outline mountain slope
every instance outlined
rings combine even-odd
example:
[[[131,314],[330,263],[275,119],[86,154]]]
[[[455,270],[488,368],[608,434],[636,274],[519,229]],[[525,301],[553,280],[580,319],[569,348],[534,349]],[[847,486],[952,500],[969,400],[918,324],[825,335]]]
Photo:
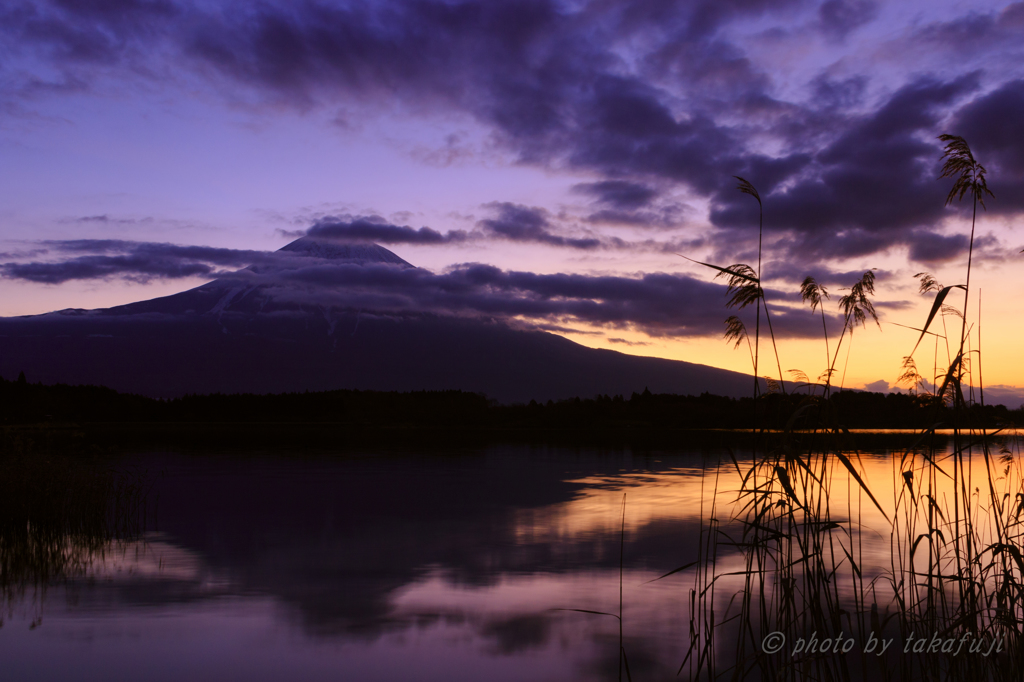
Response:
[[[735,396],[750,395],[751,377],[694,363],[639,357],[585,347],[546,332],[516,330],[500,322],[421,314],[384,315],[335,309],[307,302],[292,291],[242,275],[218,280],[179,294],[101,310],[73,310],[16,318],[0,318],[0,375],[11,377],[24,370],[30,381],[99,384],[155,397],[171,397],[187,393],[240,392],[260,393],[347,388],[385,390],[458,389],[480,392],[503,402],[541,400],[643,391],[698,394],[704,392]],[[337,245],[303,238],[283,248],[281,264],[253,266],[248,273],[292,267],[313,257],[318,266],[370,264],[402,268],[414,267],[377,245]]]

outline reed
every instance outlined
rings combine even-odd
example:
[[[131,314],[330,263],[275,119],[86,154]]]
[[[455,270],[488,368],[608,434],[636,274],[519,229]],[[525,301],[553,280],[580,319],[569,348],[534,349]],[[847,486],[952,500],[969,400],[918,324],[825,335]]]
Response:
[[[115,471],[100,461],[85,457],[74,457],[39,446],[24,439],[6,441],[0,453],[0,606],[6,607],[21,599],[28,589],[40,596],[50,587],[81,575],[115,543],[135,540],[145,531],[146,507],[149,485],[144,472]]]
[[[759,428],[750,459],[732,456],[728,472],[737,485],[720,488],[721,467],[702,507],[701,553],[690,593],[690,646],[678,671],[691,679],[851,680],[875,677],[884,680],[1020,680],[1024,674],[1024,548],[1024,477],[1017,438],[1000,439],[971,423],[975,385],[983,402],[979,323],[969,324],[970,278],[978,204],[984,208],[985,171],[962,138],[946,134],[941,178],[956,178],[946,204],[970,194],[974,203],[965,284],[943,287],[925,272],[917,275],[922,293],[936,293],[914,349],[904,359],[900,379],[936,414],[907,447],[891,454],[888,472],[870,477],[830,393],[842,347],[850,348],[856,327],[879,321],[872,300],[875,290],[874,272],[868,270],[837,301],[845,325],[831,344],[824,309],[829,293],[810,276],[802,282],[801,297],[821,319],[827,369],[815,383],[796,370],[790,373],[808,388],[778,433]],[[725,268],[704,263],[729,279],[729,308],[764,303],[761,272],[740,263]],[[933,379],[934,395],[920,390],[926,383],[913,356],[927,334],[935,337],[933,366],[938,367],[938,339],[946,338],[950,356]],[[759,365],[757,335],[752,349],[741,321],[733,315],[726,320],[726,339],[737,346],[746,340],[756,374]],[[934,321],[960,318],[959,344],[948,346],[950,334],[928,331]],[[889,537],[887,552],[871,551],[872,532]],[[945,302],[956,288],[965,291],[963,306],[956,309]],[[950,447],[945,447],[936,432],[940,427],[951,428]],[[939,424],[938,415],[942,407],[952,408],[952,423]],[[742,179],[740,190],[762,201],[751,184]],[[730,504],[734,518],[731,524],[718,521]]]

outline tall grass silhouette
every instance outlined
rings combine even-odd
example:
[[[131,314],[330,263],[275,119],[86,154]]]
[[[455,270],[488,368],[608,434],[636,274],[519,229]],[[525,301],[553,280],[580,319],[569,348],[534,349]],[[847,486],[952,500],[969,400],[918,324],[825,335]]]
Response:
[[[0,444],[0,626],[3,622],[3,610],[23,597],[28,589],[41,599],[49,587],[82,576],[93,563],[118,543],[126,543],[141,537],[145,529],[147,500],[149,485],[143,472],[117,472],[96,461],[89,461],[22,442]]]
[[[976,385],[982,398],[978,326],[969,324],[970,281],[978,204],[985,208],[985,171],[963,138],[944,134],[941,178],[955,178],[945,204],[970,194],[973,207],[965,283],[943,287],[928,273],[918,273],[921,292],[936,294],[913,349],[904,357],[900,379],[937,412],[906,447],[891,454],[888,474],[869,477],[831,392],[844,341],[848,352],[856,327],[879,321],[874,305],[875,273],[867,270],[837,301],[844,328],[830,341],[824,308],[830,294],[811,276],[802,281],[800,296],[821,319],[826,368],[816,383],[795,369],[790,373],[809,387],[780,432],[758,429],[750,459],[732,456],[728,472],[705,470],[715,481],[703,503],[699,558],[690,592],[690,644],[678,671],[691,679],[846,680],[874,677],[885,680],[1020,680],[1024,674],[1021,627],[1024,622],[1024,554],[1021,547],[1024,512],[1024,476],[1014,438],[1003,442],[968,422]],[[757,270],[742,264],[723,267],[702,263],[727,278],[730,309],[764,304],[760,232]],[[759,364],[759,317],[753,348],[740,318],[729,316],[724,338],[737,347],[746,340],[756,376]],[[919,374],[914,354],[928,334],[935,338],[932,382]],[[959,343],[949,348],[949,334],[928,331],[938,318],[945,328],[947,315],[961,320]],[[865,535],[875,532],[889,537],[889,556],[865,550]],[[947,297],[956,288],[965,292],[962,308],[947,305]],[[938,423],[939,408],[952,406],[952,423]],[[752,184],[740,178],[740,190],[762,202]],[[949,353],[939,372],[939,339],[945,339]],[[866,647],[885,641],[893,642],[884,652]],[[936,431],[952,429],[948,447]],[[736,484],[724,490],[723,475]],[[921,390],[931,382],[934,393]]]

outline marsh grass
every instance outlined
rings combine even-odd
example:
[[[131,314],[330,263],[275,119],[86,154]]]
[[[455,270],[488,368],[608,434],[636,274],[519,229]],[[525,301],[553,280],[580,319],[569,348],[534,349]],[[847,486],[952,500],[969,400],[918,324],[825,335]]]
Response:
[[[0,454],[0,605],[5,613],[30,590],[39,603],[48,588],[84,574],[92,563],[101,558],[117,544],[137,539],[145,530],[149,485],[145,472],[115,471],[101,461],[88,457],[74,457],[20,442],[7,442]]]
[[[978,203],[984,207],[985,171],[962,138],[944,134],[943,178],[956,178],[946,204],[970,194],[974,204],[965,284],[943,287],[928,273],[918,273],[921,292],[936,294],[913,350],[904,359],[901,378],[937,416],[907,446],[891,454],[888,476],[874,468],[870,479],[835,401],[828,400],[844,340],[848,351],[856,327],[879,321],[873,305],[875,275],[869,270],[838,300],[845,326],[831,345],[823,309],[828,294],[813,278],[805,278],[800,293],[813,312],[821,311],[827,369],[815,385],[799,370],[790,373],[809,388],[780,433],[757,428],[751,458],[731,458],[730,489],[721,488],[721,466],[705,472],[710,485],[702,509],[701,552],[690,592],[690,644],[678,672],[691,679],[778,680],[1019,680],[1024,678],[1022,627],[1024,623],[1024,479],[1017,437],[990,433],[970,423],[975,385],[983,404],[979,324],[969,325],[970,275]],[[726,268],[710,265],[729,279],[730,308],[764,304],[761,273],[741,264]],[[919,373],[913,355],[927,335],[935,337],[931,395],[922,389],[929,383]],[[747,338],[741,321],[731,316],[726,323],[726,339],[738,346]],[[955,288],[966,292],[962,309],[949,306],[946,299]],[[959,343],[951,346],[947,318],[960,319]],[[786,646],[774,653],[764,638],[780,632]],[[884,655],[865,649],[872,640],[893,642]],[[952,428],[950,446],[939,447],[936,428]],[[941,407],[952,408],[952,424],[937,422]],[[939,371],[939,339],[945,340],[947,356]],[[751,184],[742,179],[740,190],[761,200]],[[888,552],[877,550],[877,537],[888,537]],[[759,351],[756,341],[751,351],[756,375]],[[943,333],[928,331],[940,319]],[[829,641],[827,650],[809,644]]]

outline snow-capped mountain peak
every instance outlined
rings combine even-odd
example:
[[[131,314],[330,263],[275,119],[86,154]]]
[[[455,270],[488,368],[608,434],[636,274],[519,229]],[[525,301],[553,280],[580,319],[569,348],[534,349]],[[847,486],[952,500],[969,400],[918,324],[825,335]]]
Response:
[[[407,267],[415,267],[390,251],[376,244],[364,242],[340,242],[309,237],[302,237],[282,247],[279,251],[316,258],[335,261],[345,261],[359,263],[385,263]]]

